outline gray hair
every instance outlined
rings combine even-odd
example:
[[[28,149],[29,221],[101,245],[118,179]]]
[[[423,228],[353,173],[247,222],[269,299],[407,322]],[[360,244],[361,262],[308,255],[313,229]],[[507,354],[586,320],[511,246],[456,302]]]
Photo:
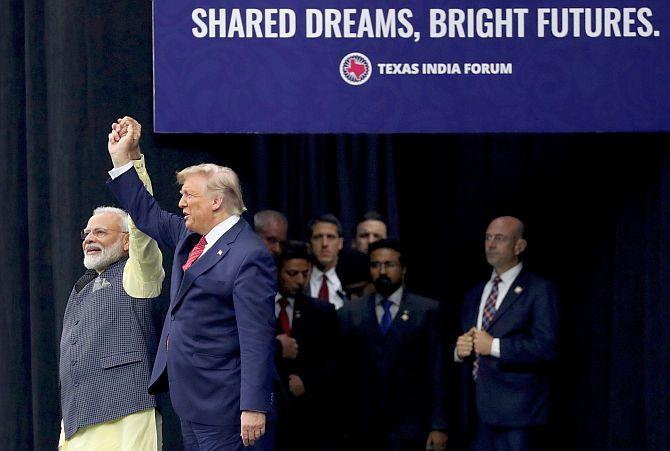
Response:
[[[228,213],[240,215],[246,210],[242,197],[241,189],[238,176],[232,169],[214,164],[206,163],[185,168],[177,173],[177,182],[182,186],[187,177],[194,174],[201,174],[207,176],[207,191],[213,193],[220,193],[226,201],[225,205]]]
[[[275,223],[280,224],[288,228],[288,222],[286,217],[280,212],[273,210],[267,209],[257,212],[254,216],[254,228],[257,232],[266,229],[271,223]]]
[[[127,212],[121,209],[116,207],[106,206],[100,206],[95,208],[92,214],[92,216],[108,213],[115,214],[119,216],[121,220],[121,232],[129,232],[129,216]]]

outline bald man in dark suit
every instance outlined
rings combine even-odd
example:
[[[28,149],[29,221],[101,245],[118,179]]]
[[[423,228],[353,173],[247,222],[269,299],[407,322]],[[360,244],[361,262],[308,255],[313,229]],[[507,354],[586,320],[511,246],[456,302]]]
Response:
[[[461,378],[464,396],[463,413],[472,451],[535,451],[544,449],[542,442],[549,416],[552,365],[557,358],[557,343],[558,315],[556,291],[551,283],[527,271],[518,257],[526,248],[523,223],[515,217],[500,217],[493,220],[488,227],[485,236],[485,251],[487,260],[493,269],[490,280],[479,284],[466,295],[461,317],[463,334],[458,337],[454,353],[455,361],[463,363]]]

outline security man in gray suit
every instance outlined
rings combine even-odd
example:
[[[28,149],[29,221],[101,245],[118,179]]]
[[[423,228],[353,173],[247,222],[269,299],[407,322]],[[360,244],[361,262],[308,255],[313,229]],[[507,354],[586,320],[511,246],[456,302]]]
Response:
[[[343,391],[342,400],[346,410],[346,420],[342,425],[346,428],[347,450],[414,451],[435,450],[442,451],[446,449],[447,437],[445,378],[440,308],[438,301],[409,293],[403,285],[406,269],[405,258],[399,240],[383,239],[368,245],[370,273],[377,292],[346,304],[338,313],[342,336],[340,348],[342,352]]]

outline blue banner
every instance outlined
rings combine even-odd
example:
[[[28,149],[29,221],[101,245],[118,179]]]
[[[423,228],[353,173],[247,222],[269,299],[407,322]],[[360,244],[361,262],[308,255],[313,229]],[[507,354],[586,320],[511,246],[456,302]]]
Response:
[[[537,1],[401,0],[272,0],[154,0],[153,34],[154,44],[154,122],[155,132],[362,133],[670,131],[670,3],[666,0]]]

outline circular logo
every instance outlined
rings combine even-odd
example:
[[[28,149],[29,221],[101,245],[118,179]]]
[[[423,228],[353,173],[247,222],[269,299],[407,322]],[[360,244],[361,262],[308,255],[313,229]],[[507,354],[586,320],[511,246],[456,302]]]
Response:
[[[357,86],[366,82],[370,79],[372,72],[372,65],[368,57],[361,53],[354,52],[346,55],[340,62],[340,74],[343,80],[349,84]]]

